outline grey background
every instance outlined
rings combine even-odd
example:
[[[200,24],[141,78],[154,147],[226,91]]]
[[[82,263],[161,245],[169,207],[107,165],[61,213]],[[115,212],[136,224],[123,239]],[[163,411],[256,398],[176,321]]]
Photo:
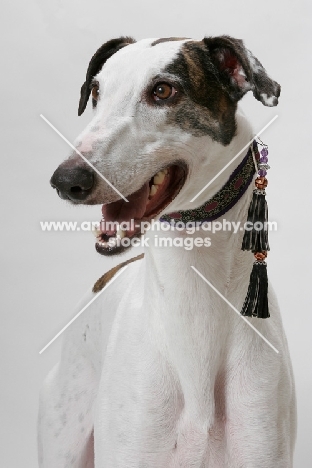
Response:
[[[310,6],[308,1],[213,1],[179,0],[150,2],[136,0],[108,2],[74,0],[53,2],[30,0],[26,2],[5,2],[2,7],[1,98],[1,223],[2,296],[0,338],[1,356],[1,466],[13,468],[22,466],[36,467],[36,423],[39,388],[45,376],[60,356],[60,338],[39,357],[39,351],[73,316],[73,308],[87,288],[118,259],[108,260],[95,253],[93,235],[81,232],[47,233],[40,230],[39,220],[100,220],[100,207],[73,208],[59,199],[49,185],[49,179],[56,167],[69,153],[69,147],[38,117],[41,112],[72,142],[90,119],[90,108],[81,118],[77,117],[79,92],[90,57],[104,41],[120,35],[132,35],[138,39],[148,37],[185,36],[200,39],[205,35],[229,34],[242,39],[282,87],[281,103],[276,109],[265,108],[250,95],[245,97],[242,104],[256,130],[261,129],[275,114],[280,116],[262,137],[270,145],[269,203],[270,219],[278,221],[279,231],[271,235],[271,252],[269,256],[269,275],[278,295],[290,348],[297,386],[299,426],[295,460],[295,468],[311,467],[311,414],[312,410],[311,339],[311,220],[310,190],[311,184],[310,143],[311,113]]]

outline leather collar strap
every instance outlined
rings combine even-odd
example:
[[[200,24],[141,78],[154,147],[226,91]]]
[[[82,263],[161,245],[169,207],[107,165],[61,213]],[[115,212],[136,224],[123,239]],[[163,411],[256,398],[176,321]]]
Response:
[[[242,161],[233,172],[226,183],[211,199],[207,201],[201,206],[195,209],[174,212],[165,215],[160,218],[160,222],[168,222],[172,224],[179,222],[187,223],[188,222],[200,222],[200,223],[212,221],[223,215],[235,205],[245,192],[250,184],[255,173],[255,165],[252,152],[253,153],[257,162],[259,161],[260,157],[256,141],[253,141],[252,148],[250,147],[246,155]]]

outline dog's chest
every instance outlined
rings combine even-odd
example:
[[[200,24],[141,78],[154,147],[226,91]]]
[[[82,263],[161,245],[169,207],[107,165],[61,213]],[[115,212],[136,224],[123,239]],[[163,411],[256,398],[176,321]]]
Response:
[[[199,292],[198,298],[191,297],[188,301],[181,291],[177,295],[170,287],[161,288],[156,278],[154,282],[148,281],[152,288],[142,291],[142,281],[132,281],[131,286],[126,289],[118,306],[111,332],[104,362],[98,394],[95,427],[98,439],[107,441],[98,448],[105,457],[109,452],[112,445],[118,450],[122,447],[124,452],[136,450],[140,451],[148,445],[152,451],[161,451],[167,454],[174,450],[180,434],[187,434],[191,429],[196,432],[197,425],[207,424],[211,426],[214,421],[213,397],[215,381],[220,363],[220,336],[214,336],[212,332],[217,326],[214,320],[208,320],[209,314],[206,298]],[[194,316],[195,309],[198,315]]]

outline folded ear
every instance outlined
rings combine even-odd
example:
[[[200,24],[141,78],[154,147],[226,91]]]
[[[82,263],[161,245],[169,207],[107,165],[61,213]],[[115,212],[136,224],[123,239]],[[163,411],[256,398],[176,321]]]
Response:
[[[102,68],[104,64],[112,55],[125,46],[135,42],[134,38],[128,37],[122,37],[113,39],[103,44],[95,53],[91,59],[87,71],[86,76],[86,80],[81,88],[81,95],[79,103],[78,114],[79,116],[83,113],[85,109],[91,92],[90,85],[93,79],[99,72]]]
[[[228,36],[215,37],[215,38],[210,37],[202,39],[209,51],[213,63],[218,71],[220,80],[226,88],[233,99],[237,101],[247,92],[251,90],[257,100],[261,101],[265,106],[276,106],[278,103],[278,98],[280,94],[280,85],[269,77],[266,71],[258,59],[254,57],[250,51],[246,49],[242,41]]]

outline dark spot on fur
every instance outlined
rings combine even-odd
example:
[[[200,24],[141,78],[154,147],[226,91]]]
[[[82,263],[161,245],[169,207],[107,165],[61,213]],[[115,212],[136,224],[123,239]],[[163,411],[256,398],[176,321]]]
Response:
[[[179,76],[182,80],[185,96],[179,101],[178,105],[173,108],[169,114],[169,121],[179,125],[184,130],[191,133],[196,136],[210,135],[212,139],[225,145],[229,144],[235,134],[236,129],[235,114],[237,106],[236,102],[232,100],[220,82],[218,71],[210,58],[208,50],[203,42],[189,41],[183,45],[177,57],[165,68],[164,72]]]
[[[150,45],[152,46],[156,46],[158,44],[166,42],[175,41],[181,41],[189,38],[181,37],[170,37],[168,38],[161,38],[157,40],[156,40]]]
[[[86,327],[85,331],[83,335],[84,341],[86,341],[87,336],[87,332],[89,329],[89,325],[86,325]],[[80,369],[79,368],[78,366],[78,369],[79,370],[82,370]]]
[[[81,424],[82,421],[83,423],[84,417],[83,413],[80,413],[78,419],[78,420]]]

